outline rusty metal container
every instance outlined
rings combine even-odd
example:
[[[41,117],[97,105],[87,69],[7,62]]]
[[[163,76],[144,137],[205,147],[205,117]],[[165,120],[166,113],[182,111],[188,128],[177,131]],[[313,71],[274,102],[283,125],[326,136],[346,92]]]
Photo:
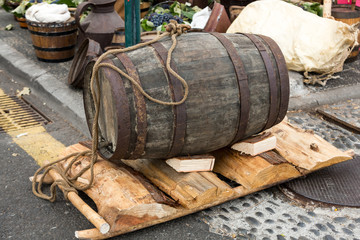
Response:
[[[114,9],[114,5],[117,0],[89,0],[89,1],[81,3],[77,8],[75,15],[75,18],[78,25],[79,31],[79,45],[87,38],[94,40],[99,43],[102,49],[111,44],[114,32],[117,29],[125,26],[124,22]],[[82,13],[89,9],[87,8],[92,8],[90,13],[80,24],[80,17]]]
[[[99,123],[99,151],[102,156],[111,160],[146,158],[166,158],[174,156],[202,154],[221,148],[269,128],[283,119],[287,111],[289,96],[289,83],[287,67],[280,49],[273,40],[265,36],[245,34],[197,33],[188,33],[178,37],[178,44],[172,55],[171,66],[177,73],[185,79],[189,87],[189,94],[187,100],[179,106],[167,106],[152,102],[143,96],[138,89],[125,78],[111,68],[101,68],[99,72],[101,101]],[[164,66],[167,56],[167,52],[173,42],[168,38],[151,45],[125,53],[109,56],[102,61],[118,67],[138,81],[144,90],[152,96],[163,101],[178,101],[183,98],[184,90],[179,80],[169,73]],[[94,104],[90,90],[90,79],[92,68],[86,68],[84,82],[84,104],[88,125],[91,129],[94,116]]]

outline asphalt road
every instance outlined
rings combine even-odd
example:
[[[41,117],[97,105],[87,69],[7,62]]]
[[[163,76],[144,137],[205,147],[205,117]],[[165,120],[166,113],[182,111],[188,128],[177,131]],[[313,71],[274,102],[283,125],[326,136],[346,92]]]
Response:
[[[65,200],[60,190],[57,200],[53,203],[40,199],[33,195],[29,179],[39,167],[36,161],[37,155],[41,155],[41,151],[31,154],[36,156],[31,156],[15,142],[19,139],[31,136],[31,128],[22,130],[28,135],[11,136],[7,133],[0,133],[0,162],[1,166],[0,171],[0,239],[75,239],[74,231],[93,228],[92,224],[71,204]],[[114,238],[115,239],[227,239],[227,238],[209,231],[209,226],[204,223],[202,214],[198,213],[149,228]],[[44,126],[46,130],[44,134],[54,142],[67,146],[82,141],[88,140],[87,133],[82,133],[70,124],[63,115],[51,110],[45,100],[31,94],[22,96],[52,121]],[[26,86],[21,79],[17,79],[0,64],[0,90],[9,95],[15,95]],[[40,148],[49,146],[49,141],[38,141],[36,146]],[[80,194],[92,207],[96,208],[95,204],[84,194]]]

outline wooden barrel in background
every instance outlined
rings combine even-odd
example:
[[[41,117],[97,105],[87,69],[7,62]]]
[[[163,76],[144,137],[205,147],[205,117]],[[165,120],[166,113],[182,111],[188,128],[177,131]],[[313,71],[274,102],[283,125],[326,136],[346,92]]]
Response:
[[[26,18],[22,17],[21,18],[17,17],[16,18],[17,22],[18,21],[20,27],[24,29],[28,29],[27,28]]]
[[[352,10],[350,5],[334,5],[332,8],[331,13],[335,20],[343,22],[349,25],[352,25],[360,22],[360,11],[356,9]],[[357,45],[350,54],[348,58],[350,60],[355,60],[359,53],[359,45]],[[358,36],[358,40],[357,40],[360,44],[360,34]]]
[[[64,23],[40,23],[31,21],[27,21],[29,31],[30,31],[33,44],[37,58],[42,61],[49,62],[61,62],[71,60],[74,56],[75,52],[75,48],[77,36],[77,26],[74,18],[72,16],[71,19]]]
[[[99,72],[101,102],[99,124],[100,153],[106,158],[112,160],[146,158],[166,158],[174,156],[201,154],[221,148],[262,131],[280,122],[286,114],[289,97],[289,80],[285,60],[277,44],[271,39],[265,36],[244,34],[196,33],[188,33],[178,37],[178,44],[173,54],[171,64],[172,68],[188,82],[189,94],[186,102],[178,106],[167,106],[149,101],[126,79],[110,68],[102,68]],[[180,82],[165,70],[164,65],[172,41],[168,38],[147,47],[109,57],[103,61],[120,68],[138,81],[146,92],[158,99],[165,101],[179,101],[183,96],[183,88]],[[94,106],[90,90],[90,79],[92,67],[88,67],[85,74],[84,93],[85,110],[89,127],[91,128],[94,116]]]

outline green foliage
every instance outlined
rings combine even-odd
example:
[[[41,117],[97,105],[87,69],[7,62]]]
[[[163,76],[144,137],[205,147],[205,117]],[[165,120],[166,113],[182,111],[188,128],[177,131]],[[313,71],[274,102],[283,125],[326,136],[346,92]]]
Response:
[[[197,6],[191,7],[191,4],[189,3],[180,3],[176,1],[170,6],[170,12],[171,14],[179,16],[185,21],[191,22],[192,20],[193,15],[197,12],[201,11],[202,9]]]
[[[26,10],[34,3],[30,3],[29,0],[24,0],[22,1],[21,2],[18,7],[11,11],[15,16],[21,18],[19,17],[24,17],[25,15]]]
[[[165,8],[165,6],[160,4],[166,4],[169,2],[164,2],[154,6],[150,10],[148,14],[145,18],[141,20],[141,26],[144,32],[145,31],[150,31],[154,30],[161,31],[165,31],[166,26],[168,22],[163,22],[162,24],[158,26],[153,24],[150,20],[151,20],[151,18],[147,19],[150,14],[155,13],[162,15],[165,14],[170,14],[174,16],[178,19],[180,19],[183,21],[180,21],[188,24],[191,23],[194,14],[197,12],[201,11],[202,9],[197,6],[191,7],[191,3],[185,3],[185,4],[175,1],[169,6],[168,4]]]
[[[150,21],[146,20],[148,19],[143,19],[141,22],[141,26],[144,31],[152,31],[154,26],[154,24]]]
[[[302,8],[306,11],[307,11],[322,17],[323,15],[323,9],[318,2],[314,3],[312,3],[306,2],[302,4]]]
[[[10,12],[16,8],[16,6],[18,6],[22,0],[0,0],[0,7],[3,8],[6,12]]]
[[[55,3],[58,4],[65,4],[69,7],[77,7],[81,2],[82,4],[83,0],[59,0]]]

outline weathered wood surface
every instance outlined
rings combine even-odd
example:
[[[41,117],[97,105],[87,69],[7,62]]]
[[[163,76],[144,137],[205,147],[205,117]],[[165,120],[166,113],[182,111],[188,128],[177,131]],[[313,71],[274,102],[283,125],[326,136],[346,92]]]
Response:
[[[312,171],[332,165],[349,159],[349,156],[326,141],[311,131],[304,130],[290,124],[290,123],[284,121],[269,130],[276,136],[278,141],[276,151],[290,163],[297,167],[308,171]]]
[[[96,229],[90,229],[76,232],[77,237],[83,239],[104,239],[140,229],[184,216],[263,189],[309,173],[323,167],[347,160],[352,158],[348,154],[337,149],[324,140],[310,132],[297,128],[285,121],[271,129],[272,134],[277,135],[278,143],[277,148],[273,151],[266,152],[254,157],[241,155],[236,151],[229,149],[223,149],[213,152],[216,158],[215,169],[223,175],[238,182],[240,186],[232,188],[211,172],[189,173],[178,173],[170,167],[162,160],[122,160],[136,170],[130,170],[128,166],[121,165],[117,166],[105,160],[101,160],[95,164],[95,182],[93,187],[85,192],[95,201],[99,209],[99,213],[111,226],[110,233],[102,234]],[[90,159],[84,159],[79,163],[75,164],[71,174],[78,172]],[[150,186],[139,179],[137,171],[142,172],[151,182]],[[84,150],[84,148],[78,144],[69,147],[67,153]],[[181,205],[176,205],[153,187],[156,186]],[[87,172],[81,177],[81,181],[88,180],[89,173]]]
[[[301,176],[301,173],[292,165],[287,162],[277,162],[272,164],[261,156],[257,156],[253,157],[248,155],[243,155],[236,151],[228,149],[224,149],[213,152],[216,158],[216,162],[214,171],[240,184],[248,189],[252,189],[273,184],[275,182],[279,183],[288,180]]]
[[[270,103],[270,87],[267,70],[262,55],[252,41],[244,35],[238,34],[228,34],[224,35],[233,46],[244,66],[244,74],[248,85],[249,97],[246,101],[240,101],[239,84],[233,62],[223,44],[215,37],[206,33],[189,33],[178,37],[178,44],[172,55],[172,67],[176,68],[176,72],[185,79],[189,86],[189,94],[186,102],[179,106],[171,107],[152,102],[145,98],[145,104],[141,103],[142,97],[135,88],[125,77],[121,77],[115,71],[108,69],[101,69],[99,74],[101,79],[101,95],[106,95],[103,100],[100,116],[100,122],[107,123],[113,126],[100,127],[100,135],[112,145],[100,149],[101,154],[108,159],[166,158],[202,154],[227,146],[236,138],[241,116],[241,104],[249,104],[249,118],[244,121],[247,125],[244,136],[248,136],[262,131],[266,124],[269,115]],[[130,75],[140,80],[143,89],[152,96],[163,101],[179,101],[183,95],[183,88],[177,79],[173,80],[164,67],[164,60],[160,53],[161,49],[167,51],[171,45],[171,41],[167,39],[159,42],[160,47],[149,46],[120,55],[108,57],[108,61]],[[256,36],[257,41],[262,46],[269,57],[268,66],[273,72],[275,84],[270,84],[276,89],[273,93],[273,98],[278,101],[273,106],[278,112],[281,104],[286,109],[287,99],[279,97],[287,92],[286,87],[288,83],[280,84],[280,76],[288,80],[287,74],[279,74],[279,68],[287,66],[280,58],[282,52],[275,54],[267,43],[260,37]],[[85,107],[89,126],[92,125],[93,106],[90,101],[85,101]],[[115,128],[116,134],[111,131],[106,130]],[[130,65],[134,65],[132,69],[125,65]],[[90,95],[89,91],[85,91],[85,95]]]
[[[94,166],[94,182],[92,187],[84,192],[95,202],[99,213],[111,225],[111,231],[119,231],[119,227],[130,226],[148,221],[162,218],[174,213],[175,209],[168,204],[174,205],[174,202],[168,198],[141,175],[125,165],[116,165],[100,158]],[[83,157],[73,165],[69,176],[74,176],[79,173],[82,169],[90,163],[90,157]],[[81,152],[89,149],[79,144],[68,147],[64,155],[75,152]],[[90,180],[90,172],[88,169],[81,177],[80,184]],[[71,158],[62,165],[66,167]]]
[[[227,197],[232,195],[233,191],[230,186],[229,186],[218,178],[214,173],[208,172],[202,172],[180,173],[175,170],[166,164],[164,160],[146,159],[142,159],[140,160],[122,160],[128,165],[145,175],[149,180],[179,203],[184,207],[189,209],[204,205],[212,202],[219,198]]]
[[[99,233],[104,234],[108,233],[110,229],[110,226],[108,222],[101,216],[96,212],[78,196],[78,194],[72,191],[68,192],[66,197],[91,223],[95,226],[97,231],[99,231]],[[49,175],[53,180],[54,181],[64,181],[62,177],[58,172],[53,169],[52,169],[50,170],[49,171]],[[59,186],[60,189],[63,190],[63,186]]]

